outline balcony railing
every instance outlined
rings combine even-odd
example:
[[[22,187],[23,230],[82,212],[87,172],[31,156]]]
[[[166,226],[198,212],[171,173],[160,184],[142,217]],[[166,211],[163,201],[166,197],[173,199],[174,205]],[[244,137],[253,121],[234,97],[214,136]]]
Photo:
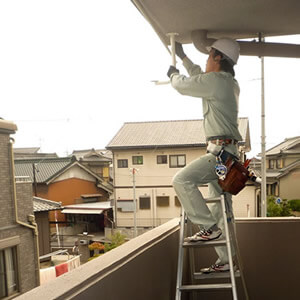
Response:
[[[175,296],[178,243],[178,219],[174,219],[127,242],[121,246],[81,266],[77,269],[61,276],[55,280],[22,295],[16,299],[31,299],[85,299],[136,300],[151,300],[155,299],[162,300],[173,300]],[[299,234],[300,230],[300,218],[249,218],[237,220],[237,232],[248,291],[251,300],[292,300],[300,299],[299,285],[300,271],[300,262],[299,258],[300,248]],[[196,254],[196,270],[215,262],[216,257],[213,250],[208,248],[200,248]],[[201,291],[196,299],[221,300],[233,299],[230,291],[206,292]],[[184,274],[184,282],[189,281],[189,271],[186,267]],[[240,281],[237,280],[239,295],[239,300],[244,299],[241,293]],[[189,294],[185,293],[183,299],[192,299]],[[188,264],[188,255],[185,255],[185,263]]]

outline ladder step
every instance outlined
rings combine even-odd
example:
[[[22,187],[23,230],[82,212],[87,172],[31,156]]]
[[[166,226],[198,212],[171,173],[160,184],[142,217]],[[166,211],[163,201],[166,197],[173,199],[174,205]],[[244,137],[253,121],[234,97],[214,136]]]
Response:
[[[217,289],[230,289],[232,288],[232,284],[230,283],[222,283],[220,284],[209,284],[191,285],[184,285],[180,287],[180,290],[183,291],[202,290]]]
[[[221,201],[221,197],[213,197],[211,198],[205,198],[206,203],[213,203],[220,202]]]
[[[209,273],[195,272],[194,274],[194,278],[197,279],[217,279],[230,278],[230,273],[229,271],[227,272],[221,272]],[[240,277],[240,271],[238,270],[234,272],[235,276],[236,277]]]
[[[226,240],[224,239],[220,239],[218,240],[207,241],[191,242],[185,242],[183,243],[183,247],[212,247],[222,245],[226,245]]]

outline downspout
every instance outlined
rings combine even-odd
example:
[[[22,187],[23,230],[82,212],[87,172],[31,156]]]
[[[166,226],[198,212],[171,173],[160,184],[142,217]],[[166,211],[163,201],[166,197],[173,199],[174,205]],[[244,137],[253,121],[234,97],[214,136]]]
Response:
[[[250,41],[237,41],[240,46],[240,54],[250,56],[257,56],[264,57],[262,56],[273,57],[281,57],[300,58],[300,45],[296,44],[277,43]],[[208,54],[206,47],[211,45],[216,39],[212,39],[207,37],[207,30],[196,30],[191,32],[191,38],[194,45],[199,51],[205,54]]]
[[[33,215],[28,215],[28,220],[31,224],[26,223],[19,220],[18,215],[17,197],[16,190],[15,174],[14,163],[14,156],[13,149],[14,139],[10,137],[10,153],[11,161],[12,179],[13,195],[12,193],[14,203],[15,211],[15,217],[16,223],[22,226],[32,229],[34,234],[35,246],[36,244],[37,264],[35,269],[36,273],[36,285],[39,286],[40,284],[40,267],[39,254],[38,233],[38,229],[37,224],[35,221],[35,216]]]
[[[112,156],[113,173],[113,188],[114,202],[113,219],[112,230],[112,234],[114,234],[114,229],[118,228],[117,227],[117,207],[116,190],[116,175],[115,164],[116,166],[115,159],[115,154],[112,150],[113,158]]]

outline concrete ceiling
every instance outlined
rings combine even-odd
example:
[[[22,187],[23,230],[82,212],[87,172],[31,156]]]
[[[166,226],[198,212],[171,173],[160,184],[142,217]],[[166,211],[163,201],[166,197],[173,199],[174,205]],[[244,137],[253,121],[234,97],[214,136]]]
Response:
[[[197,31],[207,31],[207,38],[231,37],[237,39],[241,39],[258,37],[259,33],[266,37],[274,36],[300,34],[300,1],[298,0],[238,0],[151,0],[131,0],[151,25],[165,45],[169,45],[169,40],[166,34],[171,32],[175,32],[179,34],[176,39],[182,43],[193,43],[192,32]],[[298,47],[293,49],[296,52],[300,50]],[[274,56],[281,56],[278,52]],[[290,53],[289,58],[294,56]],[[295,54],[294,57],[299,57]]]

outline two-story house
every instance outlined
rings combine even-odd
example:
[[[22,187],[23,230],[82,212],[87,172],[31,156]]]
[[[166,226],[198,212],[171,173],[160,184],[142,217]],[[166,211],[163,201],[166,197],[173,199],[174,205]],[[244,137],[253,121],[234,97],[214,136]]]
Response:
[[[112,161],[112,159],[110,151],[104,150],[100,150],[91,149],[87,150],[74,150],[72,153],[73,157],[74,155],[80,163],[86,166],[96,174],[108,182],[111,180],[110,168]]]
[[[86,228],[86,224],[103,231],[103,226],[98,225],[103,218],[102,212],[98,211],[94,213],[88,209],[89,207],[92,209],[95,202],[106,202],[110,200],[110,196],[113,191],[112,184],[108,182],[94,172],[87,166],[78,161],[75,156],[59,158],[57,157],[51,157],[29,158],[23,157],[15,159],[16,175],[30,178],[33,185],[34,196],[58,202],[61,202],[62,206],[72,205],[72,207],[79,206],[80,210],[67,213],[62,213],[59,211],[50,211],[49,215],[50,222],[54,228],[54,223],[59,223],[61,231],[66,234],[76,234]],[[77,226],[67,226],[79,219],[83,221]],[[84,211],[81,206],[85,203],[87,207]]]
[[[203,128],[203,120],[186,120],[180,121],[142,122],[125,123],[106,148],[113,152],[114,182],[115,213],[118,227],[133,227],[134,212],[134,193],[137,200],[136,218],[137,228],[147,228],[156,226],[180,215],[180,205],[172,185],[172,179],[176,172],[193,160],[206,153],[206,141]],[[240,216],[256,216],[256,198],[257,188],[249,182],[249,186],[234,198],[234,206],[236,213]],[[248,118],[239,118],[239,129],[243,138],[239,145],[241,151],[246,152],[250,151],[250,140]],[[200,190],[207,196],[207,186],[203,186]]]
[[[277,196],[283,199],[300,199],[300,187],[299,183],[300,177],[300,136],[296,136],[298,137],[287,138],[281,143],[266,151],[267,187],[267,194],[270,195]]]

